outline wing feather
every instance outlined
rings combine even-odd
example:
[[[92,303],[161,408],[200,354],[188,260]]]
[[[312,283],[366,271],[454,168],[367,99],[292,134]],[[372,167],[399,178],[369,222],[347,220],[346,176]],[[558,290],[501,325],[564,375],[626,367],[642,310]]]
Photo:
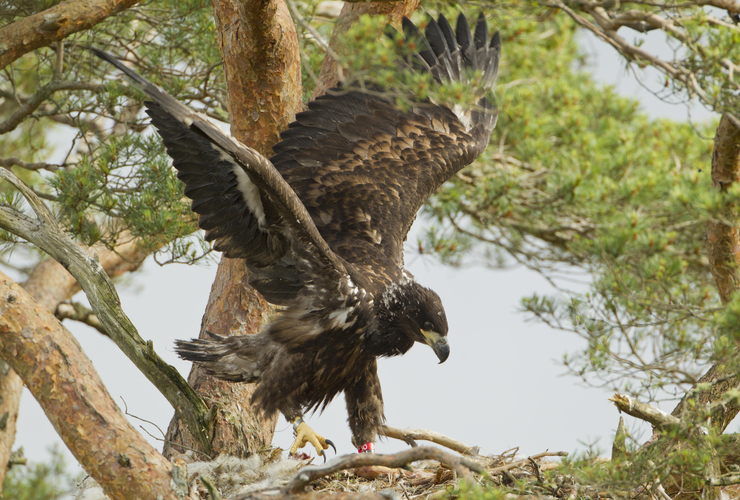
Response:
[[[206,118],[194,112],[107,54],[94,50],[96,54],[127,74],[149,97],[148,110],[178,170],[207,239],[228,256],[245,258],[252,271],[252,283],[271,302],[287,305],[302,301],[303,310],[342,306],[342,293],[359,287],[373,294],[402,279],[403,243],[420,207],[431,193],[484,150],[496,121],[495,103],[485,94],[495,83],[500,55],[500,37],[496,33],[489,44],[485,16],[478,17],[474,37],[463,14],[459,15],[455,32],[445,17],[429,21],[423,34],[408,18],[402,21],[406,49],[413,48],[413,54],[405,54],[407,63],[420,71],[429,71],[438,82],[455,81],[469,82],[472,70],[484,75],[470,91],[481,96],[477,107],[446,106],[424,101],[402,109],[379,89],[336,88],[309,103],[307,110],[296,115],[296,121],[283,133],[270,161],[228,136]]]
[[[334,253],[319,232],[302,202],[269,160],[227,135],[205,117],[196,113],[106,53],[93,48],[94,53],[125,73],[152,99],[146,103],[147,110],[186,186],[185,192],[193,201],[193,210],[200,215],[199,226],[206,230],[206,238],[214,242],[214,247],[230,257],[244,258],[251,269],[264,269],[255,282],[263,284],[267,294],[281,304],[300,299],[296,290],[304,291],[320,284],[326,293],[303,294],[304,308],[321,308],[320,302],[351,282],[350,271],[344,261]],[[318,134],[312,129],[289,140],[304,144]],[[355,282],[363,283],[362,276],[355,276]]]
[[[321,98],[309,103],[309,109],[297,115],[296,121],[286,133],[271,160],[301,199],[323,237],[338,255],[370,275],[378,269],[385,269],[384,276],[377,274],[373,278],[384,284],[400,278],[403,255],[403,243],[419,209],[428,197],[457,171],[474,160],[485,148],[496,120],[495,105],[484,93],[496,80],[501,42],[488,44],[488,32],[484,17],[479,17],[473,38],[464,15],[459,15],[456,34],[446,19],[430,20],[425,30],[426,38],[408,19],[402,22],[407,44],[416,48],[416,59],[403,54],[413,67],[428,69],[439,82],[454,79],[467,81],[471,71],[480,71],[483,77],[480,89],[470,89],[482,95],[478,107],[454,109],[428,102],[418,102],[411,111],[403,110],[390,98],[377,91],[372,93],[351,88],[334,88]]]

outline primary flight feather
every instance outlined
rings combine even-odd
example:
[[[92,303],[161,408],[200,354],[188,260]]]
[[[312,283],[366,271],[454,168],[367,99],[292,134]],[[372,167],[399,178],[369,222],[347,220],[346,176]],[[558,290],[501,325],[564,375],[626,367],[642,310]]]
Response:
[[[249,283],[271,303],[286,307],[256,335],[224,337],[212,333],[210,338],[176,342],[178,355],[201,365],[214,376],[237,382],[258,382],[252,401],[257,408],[268,413],[279,411],[293,424],[298,436],[291,452],[310,441],[322,455],[330,443],[302,422],[303,412],[326,406],[340,391],[345,393],[353,444],[361,451],[370,451],[385,421],[376,358],[404,354],[416,341],[431,346],[441,363],[449,356],[448,325],[441,301],[435,292],[418,284],[403,266],[403,243],[421,205],[440,185],[484,152],[498,114],[490,93],[496,82],[500,53],[500,38],[497,32],[489,41],[485,17],[480,14],[473,35],[461,13],[454,31],[444,15],[428,21],[423,35],[409,19],[402,20],[404,37],[392,37],[405,50],[403,66],[431,74],[437,83],[464,82],[478,101],[472,106],[449,105],[416,99],[411,106],[399,106],[391,88],[350,84],[332,89],[310,103],[283,134],[270,160],[221,131],[206,118],[193,111],[104,52],[93,51],[129,76],[148,96],[147,111],[162,138],[208,240],[228,257],[244,259],[251,273]]]

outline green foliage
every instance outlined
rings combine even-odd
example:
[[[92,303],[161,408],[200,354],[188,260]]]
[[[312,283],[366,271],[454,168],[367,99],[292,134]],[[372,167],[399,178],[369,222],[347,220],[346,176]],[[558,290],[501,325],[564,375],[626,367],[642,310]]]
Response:
[[[431,73],[418,70],[414,54],[420,49],[420,42],[387,26],[384,18],[364,15],[344,33],[339,45],[342,65],[345,81],[371,89],[382,89],[385,96],[393,95],[397,105],[403,109],[410,108],[416,101],[429,99],[438,104],[476,106],[482,96],[469,91],[474,85],[458,81],[437,83]],[[423,34],[428,18],[425,14],[414,21]],[[473,83],[482,76],[472,71],[465,77]],[[454,24],[458,13],[450,16]],[[385,32],[385,36],[378,35]]]
[[[45,48],[26,55],[8,67],[0,81],[0,96],[5,97],[0,108],[0,121],[17,111],[19,103],[54,82],[90,82],[85,90],[61,90],[56,92],[13,131],[0,137],[4,157],[16,156],[30,162],[53,157],[58,163],[49,165],[32,174],[16,167],[17,173],[49,202],[67,231],[85,245],[102,244],[109,248],[138,236],[144,249],[155,252],[162,261],[196,262],[210,253],[210,247],[195,230],[195,219],[160,140],[146,126],[149,117],[142,113],[143,95],[126,83],[109,79],[114,72],[110,66],[102,64],[85,47],[94,46],[122,56],[136,50],[137,70],[183,101],[221,121],[228,120],[225,85],[210,2],[197,0],[183,1],[160,0],[136,6],[108,19],[92,30],[79,33],[65,40],[60,66],[58,48]],[[9,256],[20,244],[11,236],[3,232],[0,236],[0,258]],[[2,202],[21,209],[19,201],[7,199]],[[62,138],[51,141],[51,148],[46,142],[55,135]]]
[[[17,500],[52,500],[61,499],[68,496],[75,486],[83,478],[70,475],[66,468],[65,462],[62,454],[55,446],[49,449],[50,458],[48,463],[37,463],[26,466],[15,465],[6,474],[2,487],[1,498]]]
[[[701,137],[712,135],[712,123],[697,130],[686,124],[647,119],[634,100],[618,96],[611,87],[596,84],[584,70],[575,27],[568,18],[547,12],[497,11],[492,24],[501,31],[504,52],[498,88],[499,122],[484,157],[460,174],[432,199],[425,210],[449,236],[459,235],[479,242],[465,259],[484,259],[492,265],[517,261],[550,276],[577,273],[590,277],[590,292],[564,297],[533,297],[523,300],[523,310],[555,327],[576,332],[588,341],[586,349],[564,359],[570,370],[590,381],[637,393],[673,390],[700,374],[702,368],[715,355],[713,312],[718,303],[704,250],[704,224],[727,203],[735,202],[738,194],[720,195],[710,188],[711,143]],[[424,251],[436,251],[437,241],[428,238]],[[443,258],[453,261],[446,246]]]

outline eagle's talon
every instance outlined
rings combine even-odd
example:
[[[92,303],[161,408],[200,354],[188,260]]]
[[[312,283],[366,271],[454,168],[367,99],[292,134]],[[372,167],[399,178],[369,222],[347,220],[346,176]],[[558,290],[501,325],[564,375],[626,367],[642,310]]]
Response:
[[[300,418],[294,421],[294,434],[296,437],[292,447],[291,448],[289,454],[294,455],[298,449],[302,448],[310,443],[315,449],[318,454],[324,457],[325,462],[326,460],[326,455],[324,454],[324,450],[328,449],[330,445],[336,450],[332,442],[317,433]]]
[[[325,443],[330,446],[331,446],[334,451],[334,452],[336,456],[337,451],[335,446],[333,442],[331,440],[327,439],[325,439]]]

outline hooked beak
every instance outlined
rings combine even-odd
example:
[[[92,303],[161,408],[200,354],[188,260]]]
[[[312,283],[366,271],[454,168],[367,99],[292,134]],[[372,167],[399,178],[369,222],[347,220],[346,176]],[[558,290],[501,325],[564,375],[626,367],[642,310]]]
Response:
[[[429,330],[423,330],[422,328],[421,332],[427,344],[431,347],[441,363],[445,362],[449,355],[450,350],[447,338],[440,335],[436,332]]]

